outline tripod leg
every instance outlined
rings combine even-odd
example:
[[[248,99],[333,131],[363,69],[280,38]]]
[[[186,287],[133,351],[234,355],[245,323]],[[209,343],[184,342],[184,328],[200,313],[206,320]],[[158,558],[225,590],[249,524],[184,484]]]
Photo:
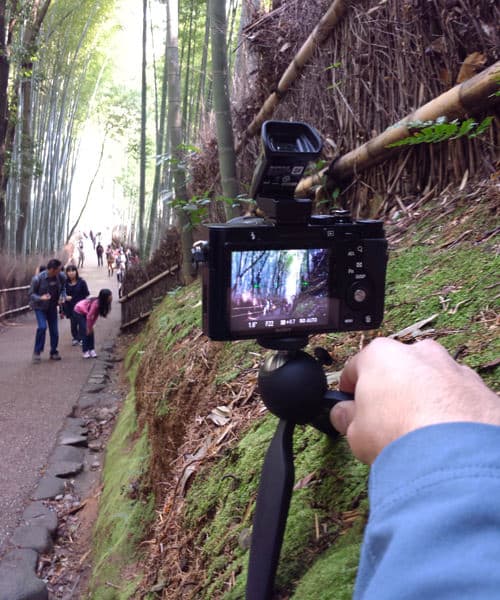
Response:
[[[293,439],[294,423],[281,419],[266,454],[263,466],[254,515],[246,593],[246,600],[268,600],[272,597],[274,580],[285,529],[294,480],[293,447]]]

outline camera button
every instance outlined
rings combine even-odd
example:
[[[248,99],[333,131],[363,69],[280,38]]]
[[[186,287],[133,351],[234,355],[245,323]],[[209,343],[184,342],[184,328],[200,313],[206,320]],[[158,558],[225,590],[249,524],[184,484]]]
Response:
[[[359,288],[354,291],[353,297],[356,303],[362,303],[366,301],[368,295],[366,290],[362,288]]]
[[[348,305],[355,310],[359,310],[369,302],[370,298],[370,287],[366,283],[362,283],[356,282],[350,288],[348,292],[347,301]]]

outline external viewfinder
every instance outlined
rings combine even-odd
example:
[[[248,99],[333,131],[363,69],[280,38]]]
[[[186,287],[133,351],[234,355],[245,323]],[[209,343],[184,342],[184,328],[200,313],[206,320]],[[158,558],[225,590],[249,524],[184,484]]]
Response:
[[[317,131],[309,125],[299,122],[275,121],[266,121],[262,127],[262,148],[251,185],[250,195],[259,202],[259,197],[272,198],[286,198],[293,199],[296,186],[302,177],[307,164],[319,157],[322,147],[322,141]]]

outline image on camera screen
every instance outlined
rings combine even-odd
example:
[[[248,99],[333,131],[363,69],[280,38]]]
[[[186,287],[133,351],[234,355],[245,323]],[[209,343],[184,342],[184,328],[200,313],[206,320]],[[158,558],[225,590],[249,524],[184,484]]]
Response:
[[[292,328],[316,329],[328,324],[328,289],[329,255],[327,249],[296,249],[233,251],[231,255],[231,295],[230,328],[232,332],[245,332],[254,331],[257,336],[281,327]]]

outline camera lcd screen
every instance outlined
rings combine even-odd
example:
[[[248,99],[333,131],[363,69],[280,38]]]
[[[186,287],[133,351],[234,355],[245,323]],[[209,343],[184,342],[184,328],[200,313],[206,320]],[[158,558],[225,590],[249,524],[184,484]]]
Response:
[[[264,335],[283,330],[292,331],[325,329],[329,322],[329,297],[328,292],[329,250],[321,247],[311,249],[282,249],[276,250],[266,249],[247,251],[231,251],[230,329],[234,333],[252,333],[256,335]]]

